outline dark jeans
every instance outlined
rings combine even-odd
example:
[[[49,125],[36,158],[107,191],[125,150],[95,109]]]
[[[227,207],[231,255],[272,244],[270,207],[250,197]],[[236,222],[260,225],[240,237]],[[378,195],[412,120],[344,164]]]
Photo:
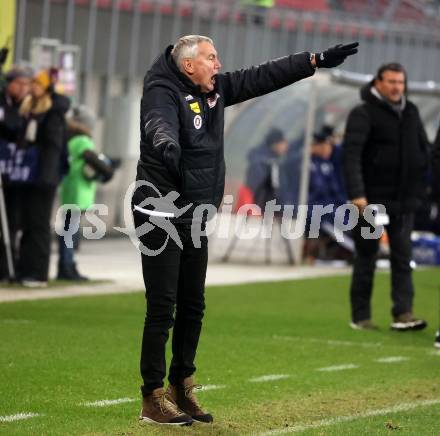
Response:
[[[175,224],[183,246],[182,250],[170,237],[162,253],[155,256],[142,255],[142,265],[146,294],[147,307],[143,335],[140,368],[144,384],[141,389],[144,396],[158,387],[162,387],[166,372],[165,349],[169,334],[169,329],[174,326],[172,341],[172,358],[168,379],[171,384],[175,384],[194,373],[196,368],[194,362],[200,334],[205,305],[204,293],[208,254],[207,238],[203,236],[200,248],[195,248],[191,238],[191,229],[189,225]],[[157,250],[165,244],[166,232],[156,226],[153,230],[140,237],[142,244],[150,250]],[[134,211],[134,220],[136,228],[148,221],[148,216]]]
[[[412,279],[412,269],[410,265],[412,251],[411,246],[411,233],[414,221],[414,213],[395,216],[390,216],[390,223],[386,227],[390,246],[391,276],[391,297],[393,302],[392,315],[397,316],[403,313],[412,311],[414,291]],[[371,300],[373,285],[373,280],[380,239],[364,239],[361,235],[361,227],[370,227],[362,217],[353,231],[356,251],[350,291],[353,323],[371,318]]]
[[[48,281],[50,249],[51,237],[50,222],[55,194],[56,190],[56,186],[37,186],[31,185],[23,188],[23,197],[22,230],[23,232],[20,247],[19,272],[21,278],[32,278],[37,280]]]
[[[72,247],[67,247],[64,236],[58,236],[59,254],[59,266],[72,266],[74,263],[74,259],[75,249],[78,245],[80,237],[80,230],[79,223],[81,215],[74,213],[73,215],[70,209],[66,211],[64,227],[64,231],[68,231],[69,227],[78,225],[78,229],[72,236],[73,243]]]

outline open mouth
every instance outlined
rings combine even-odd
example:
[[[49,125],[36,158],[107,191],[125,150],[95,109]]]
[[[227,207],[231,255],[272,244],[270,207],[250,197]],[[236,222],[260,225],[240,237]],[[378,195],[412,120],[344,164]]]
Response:
[[[211,82],[214,86],[216,82],[216,75],[215,75],[211,77]]]

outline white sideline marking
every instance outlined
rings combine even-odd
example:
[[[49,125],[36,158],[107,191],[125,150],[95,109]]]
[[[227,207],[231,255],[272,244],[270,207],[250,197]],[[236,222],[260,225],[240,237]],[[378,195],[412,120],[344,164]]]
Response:
[[[2,319],[0,322],[6,324],[30,324],[32,321],[24,319]]]
[[[285,379],[290,377],[290,375],[284,374],[275,375],[277,374],[273,375],[266,375],[250,379],[249,382],[262,382],[278,380]]]
[[[437,350],[432,350],[428,353],[431,355],[436,356],[440,356],[440,349],[435,349]]]
[[[203,385],[201,389],[200,387],[200,392],[212,390],[222,389],[226,388],[226,385]]]
[[[35,413],[18,413],[18,414],[6,416],[0,416],[0,422],[12,422],[22,420],[24,420],[40,416],[42,416],[41,414]]]
[[[316,371],[326,371],[328,372],[345,370],[350,369],[354,369],[359,368],[359,365],[351,364],[344,364],[342,365],[338,365],[320,368],[317,368]]]
[[[294,426],[282,429],[278,429],[266,432],[260,433],[259,436],[267,436],[290,433],[299,432],[311,429],[334,425],[340,423],[371,417],[384,415],[392,413],[403,412],[411,410],[416,408],[440,404],[440,399],[435,399],[431,400],[416,401],[411,403],[406,403],[398,404],[392,407],[381,409],[372,410],[362,413],[351,415],[335,417],[335,418],[326,419],[311,423],[298,424]]]
[[[317,343],[326,345],[331,346],[349,346],[367,348],[387,347],[387,349],[392,348],[396,348],[398,347],[401,352],[402,349],[407,350],[414,350],[419,352],[428,349],[425,347],[423,348],[415,346],[406,346],[397,345],[392,343],[374,342],[364,342],[346,341],[329,339],[329,340],[318,338],[299,337],[295,336],[286,336],[274,335],[271,337],[275,340],[293,341]],[[430,351],[432,348],[430,346]]]
[[[90,407],[103,407],[113,405],[138,401],[137,399],[133,398],[119,398],[121,399],[109,400],[101,400],[99,401],[82,403],[81,405],[83,406]]]
[[[375,361],[379,363],[395,363],[399,362],[408,361],[409,359],[408,357],[398,356],[389,356],[391,357],[387,357],[376,359]]]
[[[308,338],[289,336],[285,336],[273,335],[273,339],[283,340],[290,341],[294,341],[311,342],[320,343],[332,346],[353,346],[369,348],[382,347],[384,343],[378,342],[358,342],[350,341],[332,340],[328,340],[317,338]]]

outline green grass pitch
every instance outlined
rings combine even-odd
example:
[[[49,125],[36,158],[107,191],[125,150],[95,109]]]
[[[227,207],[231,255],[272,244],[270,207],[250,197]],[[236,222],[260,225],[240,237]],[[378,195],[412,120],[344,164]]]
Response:
[[[426,318],[430,325],[425,331],[401,333],[389,331],[390,313],[389,274],[379,273],[376,277],[373,304],[374,321],[382,328],[376,332],[353,331],[349,327],[348,276],[282,282],[210,287],[206,291],[207,309],[197,360],[197,382],[224,387],[200,392],[199,399],[214,416],[216,423],[177,429],[140,425],[137,420],[140,407],[138,363],[145,303],[143,293],[20,302],[0,304],[0,435],[109,435],[180,434],[209,435],[288,434],[298,432],[307,435],[383,435],[393,433],[405,435],[440,435],[440,353],[433,348],[434,333],[438,326],[440,270],[415,271],[414,277],[416,286],[415,313]],[[85,403],[126,398],[128,402],[100,407],[85,406]],[[27,420],[4,422],[5,418],[19,413],[34,413],[40,415]],[[250,380],[265,376],[277,376],[281,378],[258,382]]]

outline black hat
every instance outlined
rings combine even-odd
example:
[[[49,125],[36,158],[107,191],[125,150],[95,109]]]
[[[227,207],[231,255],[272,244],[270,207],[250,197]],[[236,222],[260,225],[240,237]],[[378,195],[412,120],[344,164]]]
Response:
[[[332,127],[328,125],[323,125],[321,129],[313,134],[314,141],[320,143],[320,142],[324,142],[330,137],[333,135],[333,127]]]
[[[272,146],[272,145],[285,140],[286,139],[284,133],[281,129],[273,127],[269,132],[268,132],[265,138],[265,144],[268,146]]]
[[[33,71],[29,68],[20,67],[16,66],[14,66],[5,74],[5,78],[8,83],[9,83],[19,78],[27,78],[31,79],[33,76]]]

